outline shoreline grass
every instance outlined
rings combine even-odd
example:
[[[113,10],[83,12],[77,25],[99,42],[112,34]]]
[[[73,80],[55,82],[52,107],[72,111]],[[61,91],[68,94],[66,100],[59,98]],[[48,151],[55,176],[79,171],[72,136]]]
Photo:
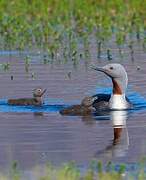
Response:
[[[31,170],[30,169],[31,173],[26,173],[20,170],[19,168],[19,164],[16,163],[18,162],[13,162],[12,167],[9,173],[7,174],[0,173],[0,180],[6,180],[10,179],[17,180],[25,179],[46,180],[93,180],[97,179],[104,180],[121,180],[126,179],[135,180],[133,179],[141,180],[145,180],[146,178],[146,158],[144,158],[139,162],[137,162],[137,164],[136,168],[132,168],[131,172],[128,168],[128,164],[121,164],[115,165],[114,163],[110,162],[109,161],[106,165],[101,162],[102,161],[93,160],[86,169],[81,168],[76,166],[75,162],[70,162],[57,167],[56,167],[49,163],[41,167],[37,166]]]
[[[6,0],[0,0],[0,31],[1,47],[3,46],[4,49],[25,49],[33,46],[38,47],[42,49],[49,49],[50,53],[56,52],[58,48],[62,46],[62,41],[69,41],[70,47],[71,49],[75,50],[76,42],[77,39],[82,38],[85,46],[87,46],[89,37],[93,33],[97,39],[97,43],[99,48],[104,41],[108,41],[114,34],[115,36],[117,45],[119,46],[125,42],[127,35],[135,36],[137,40],[146,38],[145,32],[146,28],[146,6],[144,6],[145,0],[131,0],[111,0],[107,1],[101,0],[88,0],[84,1],[80,0],[43,0],[45,1],[37,0],[21,0],[23,1],[15,0],[10,1]]]
[[[71,62],[75,68],[78,66],[80,60],[84,61],[85,65],[88,65],[91,59],[91,47],[95,47],[96,51],[95,58],[100,60],[105,53],[104,59],[110,60],[114,59],[111,48],[112,46],[111,39],[119,50],[120,59],[123,60],[123,53],[122,49],[125,44],[129,52],[132,61],[134,61],[134,46],[135,40],[143,49],[144,53],[146,50],[146,0],[107,0],[109,1],[101,0],[57,0],[14,0],[10,1],[6,0],[0,0],[0,51],[7,50],[11,53],[16,50],[20,52],[20,54],[25,50],[28,54],[31,52],[41,52],[41,56],[44,64],[53,64],[54,62],[63,63]],[[28,64],[24,67],[28,72]]]

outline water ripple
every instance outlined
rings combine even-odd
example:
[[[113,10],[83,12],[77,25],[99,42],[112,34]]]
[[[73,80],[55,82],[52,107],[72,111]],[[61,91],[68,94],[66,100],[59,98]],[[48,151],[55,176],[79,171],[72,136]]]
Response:
[[[57,112],[64,108],[69,106],[73,104],[72,102],[67,104],[61,99],[56,99],[50,98],[50,99],[45,101],[44,104],[44,105],[36,107],[37,106],[16,106],[8,105],[6,99],[1,99],[0,102],[0,112],[46,112],[50,113],[53,112]],[[127,97],[134,106],[134,109],[133,107],[132,112],[135,112],[139,110],[143,111],[146,110],[146,100],[142,95],[137,92],[129,92]],[[105,93],[107,94],[111,92],[111,88],[98,88],[96,91],[96,93]]]

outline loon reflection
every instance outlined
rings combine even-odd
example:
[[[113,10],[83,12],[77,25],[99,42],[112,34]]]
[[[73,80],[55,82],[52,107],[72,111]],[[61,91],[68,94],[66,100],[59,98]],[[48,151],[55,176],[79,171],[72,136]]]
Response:
[[[100,155],[105,156],[107,156],[108,160],[110,160],[114,157],[120,157],[125,156],[126,153],[128,149],[129,145],[129,141],[128,130],[126,124],[127,115],[127,111],[123,111],[125,110],[121,111],[111,111],[110,114],[110,118],[112,123],[113,131],[113,139],[111,144],[109,145],[104,149],[97,152],[96,153],[96,157]]]

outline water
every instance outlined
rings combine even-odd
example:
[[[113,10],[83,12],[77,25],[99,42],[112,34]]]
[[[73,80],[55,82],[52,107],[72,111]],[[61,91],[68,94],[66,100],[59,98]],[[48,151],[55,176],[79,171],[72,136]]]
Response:
[[[54,63],[56,64],[45,65],[38,59],[34,57],[30,67],[30,72],[26,74],[24,66],[24,56],[15,52],[12,56],[8,56],[7,53],[2,53],[0,57],[0,62],[10,62],[11,69],[8,72],[0,71],[0,82],[1,86],[0,91],[0,166],[1,169],[9,168],[14,160],[18,161],[21,170],[29,171],[37,165],[43,165],[49,161],[58,166],[65,162],[73,160],[80,166],[85,166],[93,159],[100,159],[105,162],[111,160],[116,163],[124,162],[129,164],[134,163],[146,154],[146,143],[145,139],[146,135],[146,77],[146,55],[138,45],[134,55],[135,60],[131,61],[129,51],[125,51],[124,57],[121,61],[118,54],[118,50],[112,47],[114,60],[109,62],[119,62],[123,64],[128,72],[129,82],[127,93],[128,97],[135,105],[134,110],[123,112],[110,113],[95,117],[63,116],[59,114],[59,109],[65,106],[78,103],[87,95],[93,95],[99,92],[105,92],[109,93],[111,90],[111,80],[101,73],[93,71],[89,68],[86,68],[82,60],[76,70],[70,63],[65,64]],[[47,89],[44,99],[45,103],[43,107],[13,107],[7,105],[7,99],[11,98],[28,97],[32,97],[32,90],[37,87],[41,87]],[[112,126],[118,125],[121,129],[121,139],[119,144],[113,146],[114,131],[118,130]],[[93,54],[90,62],[101,66],[109,63],[104,56],[98,62]],[[35,79],[32,78],[32,73],[35,73]],[[137,66],[140,66],[140,70],[137,70]],[[10,79],[13,75],[13,80]]]

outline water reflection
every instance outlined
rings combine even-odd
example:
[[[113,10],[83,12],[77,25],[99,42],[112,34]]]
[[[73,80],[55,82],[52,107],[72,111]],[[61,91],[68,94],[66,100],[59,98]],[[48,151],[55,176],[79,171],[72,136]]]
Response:
[[[35,112],[33,113],[35,117],[43,117],[44,115],[44,113],[42,112]]]
[[[111,159],[117,157],[121,157],[125,156],[129,146],[129,141],[128,130],[126,125],[127,115],[127,111],[111,111],[110,114],[110,118],[112,123],[113,131],[113,138],[112,143],[105,148],[106,149],[101,150],[96,153],[96,156],[103,155],[107,156]]]
[[[92,116],[83,116],[81,117],[82,121],[83,122],[85,123],[83,124],[90,125],[95,125],[96,123],[94,116],[90,115]]]
[[[113,146],[112,150],[113,148],[113,155],[114,157],[118,157],[125,156],[126,153],[128,149],[129,143],[129,139],[128,130],[126,124],[127,115],[127,111],[112,111],[111,114],[110,119],[111,117],[114,133]]]

